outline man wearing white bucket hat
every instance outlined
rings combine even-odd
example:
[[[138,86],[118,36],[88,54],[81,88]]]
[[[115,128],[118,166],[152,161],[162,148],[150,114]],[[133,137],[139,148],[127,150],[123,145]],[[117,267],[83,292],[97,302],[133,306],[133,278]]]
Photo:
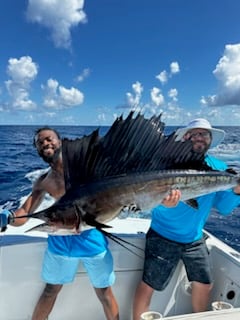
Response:
[[[201,118],[197,118],[197,119],[192,120],[186,127],[178,129],[176,132],[176,136],[177,136],[176,140],[184,140],[189,139],[189,138],[193,132],[194,129],[195,134],[197,134],[201,132],[206,135],[210,135],[211,139],[210,145],[207,147],[211,148],[216,146],[220,143],[221,143],[225,136],[225,132],[222,130],[214,128],[211,125],[206,119]],[[196,131],[195,130],[195,129],[200,129]]]
[[[166,288],[178,264],[179,260],[183,261],[189,281],[192,282],[192,307],[194,312],[199,312],[206,311],[208,307],[212,281],[211,269],[208,252],[203,233],[203,228],[212,208],[214,208],[224,215],[230,214],[234,208],[240,205],[240,185],[230,190],[216,192],[195,198],[199,208],[193,208],[187,204],[181,201],[181,190],[173,190],[166,197],[160,205],[152,209],[152,219],[151,224],[146,236],[146,242],[144,268],[142,279],[137,288],[135,295],[133,306],[133,320],[139,320],[141,314],[149,310],[149,308],[154,290],[162,291]],[[187,126],[176,131],[176,140],[181,141],[190,140],[192,143],[192,149],[197,153],[203,153],[205,156],[205,161],[213,170],[227,170],[227,164],[207,154],[208,149],[217,145],[224,139],[225,133],[223,130],[213,128],[206,119],[199,118],[191,121]]]

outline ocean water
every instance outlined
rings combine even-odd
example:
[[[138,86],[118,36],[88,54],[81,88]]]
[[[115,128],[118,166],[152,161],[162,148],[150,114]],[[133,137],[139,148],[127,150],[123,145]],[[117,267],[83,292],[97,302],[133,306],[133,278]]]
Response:
[[[32,184],[40,174],[41,174],[47,169],[47,165],[41,160],[33,146],[33,136],[37,127],[33,126],[0,126],[0,211],[4,208],[11,209],[15,209],[26,199],[27,195],[31,192]],[[240,239],[239,235],[240,225],[240,208],[236,208],[230,216],[225,217],[220,215],[213,210],[207,222],[205,229],[209,231],[223,241],[240,252]],[[210,150],[211,154],[227,162],[229,166],[240,171],[240,144],[239,140],[240,132],[240,127],[224,127],[226,134],[224,142],[217,147]],[[79,137],[90,133],[97,127],[87,126],[55,126],[62,137],[73,138]],[[50,205],[53,200],[47,196],[42,206],[46,207]],[[103,135],[107,132],[108,127],[102,127],[99,134]],[[175,127],[166,127],[165,133],[167,134],[173,131]],[[142,216],[147,217],[146,213]]]

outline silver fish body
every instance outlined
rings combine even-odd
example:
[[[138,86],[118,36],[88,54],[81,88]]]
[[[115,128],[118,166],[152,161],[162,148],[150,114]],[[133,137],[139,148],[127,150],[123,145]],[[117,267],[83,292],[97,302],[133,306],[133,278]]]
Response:
[[[51,225],[57,228],[81,230],[83,226],[88,225],[99,227],[104,227],[105,224],[118,216],[123,207],[134,204],[143,211],[148,210],[160,204],[169,191],[178,188],[181,192],[181,200],[184,201],[191,199],[210,193],[228,189],[236,186],[239,182],[239,176],[223,171],[206,171],[186,170],[182,171],[176,170],[166,170],[168,171],[149,172],[138,174],[123,175],[105,178],[98,181],[92,182],[77,188],[66,193],[60,200],[50,207],[42,211],[33,214],[32,216],[44,220],[47,225]]]

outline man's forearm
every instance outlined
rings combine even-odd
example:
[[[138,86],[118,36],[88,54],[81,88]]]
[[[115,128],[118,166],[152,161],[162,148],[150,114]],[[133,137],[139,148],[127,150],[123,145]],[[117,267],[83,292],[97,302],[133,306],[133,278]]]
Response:
[[[14,217],[13,217],[10,222],[10,225],[15,226],[20,226],[24,224],[29,219],[25,217],[26,218],[19,218],[15,219],[13,218],[15,217],[24,216],[26,216],[28,214],[25,210],[24,208],[21,208],[17,209],[18,210],[12,212],[13,214]]]

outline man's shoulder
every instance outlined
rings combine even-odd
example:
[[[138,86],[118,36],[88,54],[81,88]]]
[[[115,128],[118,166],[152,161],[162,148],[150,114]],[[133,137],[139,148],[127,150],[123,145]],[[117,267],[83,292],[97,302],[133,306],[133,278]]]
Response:
[[[38,177],[33,186],[33,190],[44,190],[45,188],[45,183],[46,179],[49,175],[49,172],[52,170],[49,170]]]
[[[47,172],[46,172],[39,177],[38,180],[41,181],[43,180],[48,176],[49,172],[48,170]]]

